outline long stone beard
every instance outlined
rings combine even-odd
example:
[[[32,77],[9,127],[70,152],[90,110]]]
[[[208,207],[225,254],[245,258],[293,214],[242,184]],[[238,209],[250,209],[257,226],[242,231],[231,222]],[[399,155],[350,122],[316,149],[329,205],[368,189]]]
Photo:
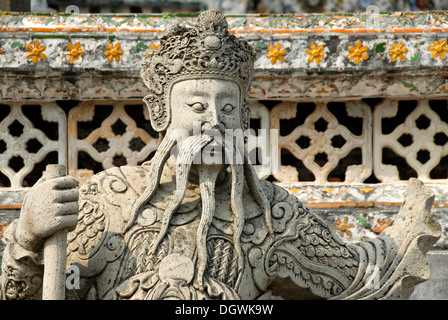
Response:
[[[244,264],[244,257],[240,243],[240,239],[245,222],[244,217],[243,192],[244,181],[246,181],[250,191],[255,200],[264,211],[266,224],[270,236],[273,236],[271,221],[270,205],[263,191],[252,165],[248,163],[247,153],[230,138],[225,136],[221,144],[217,138],[215,147],[221,147],[224,151],[226,162],[229,166],[232,177],[231,198],[231,207],[233,218],[233,239],[235,254],[237,258],[237,274],[241,274]],[[213,141],[213,137],[206,134],[191,136],[185,139],[179,148],[176,160],[176,190],[173,197],[164,212],[159,233],[153,242],[149,254],[154,255],[166,235],[172,217],[184,199],[188,185],[188,179],[191,168],[201,151]],[[207,265],[207,237],[215,212],[215,190],[216,182],[222,166],[214,164],[201,164],[197,166],[202,205],[201,217],[197,231],[196,243],[198,259],[196,277],[196,284],[200,290],[203,290],[203,280]],[[126,230],[130,229],[143,206],[154,194],[159,184],[163,168],[171,152],[176,144],[176,135],[173,131],[163,139],[152,161],[150,172],[150,180],[145,190],[137,200],[132,209],[132,214]]]

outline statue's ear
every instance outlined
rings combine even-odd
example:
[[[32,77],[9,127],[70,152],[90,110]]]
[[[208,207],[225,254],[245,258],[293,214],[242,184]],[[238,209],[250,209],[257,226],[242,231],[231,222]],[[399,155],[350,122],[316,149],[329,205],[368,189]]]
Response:
[[[152,95],[148,95],[143,98],[144,103],[145,102],[149,112],[152,127],[159,132],[166,130],[170,121],[170,110],[165,104],[158,96]]]

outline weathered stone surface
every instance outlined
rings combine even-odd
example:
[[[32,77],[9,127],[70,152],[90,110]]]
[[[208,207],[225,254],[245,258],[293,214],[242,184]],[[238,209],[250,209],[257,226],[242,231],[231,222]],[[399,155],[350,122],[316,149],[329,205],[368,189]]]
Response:
[[[421,284],[417,285],[413,293],[410,297],[410,300],[448,300],[448,269],[446,268],[448,261],[448,256],[447,252],[435,250],[428,252],[427,257],[428,262],[430,267],[431,275],[429,280]]]
[[[61,229],[70,228],[67,240],[67,266],[78,267],[82,289],[67,288],[67,299],[245,299],[268,298],[272,295],[295,299],[407,299],[417,284],[428,279],[430,269],[424,257],[440,236],[440,226],[429,214],[436,195],[418,179],[410,179],[401,209],[393,224],[376,237],[353,243],[345,243],[337,233],[297,198],[273,183],[259,179],[253,166],[249,163],[243,140],[238,141],[237,134],[249,128],[249,110],[248,101],[256,54],[248,43],[229,33],[226,18],[217,11],[207,11],[199,16],[193,29],[180,24],[168,26],[161,36],[159,49],[151,51],[143,62],[141,76],[149,91],[144,98],[152,125],[163,137],[152,160],[140,166],[124,166],[97,173],[77,190],[77,181],[71,177],[44,179],[28,192],[18,220],[7,229],[7,244],[2,265],[2,299],[41,298],[42,264],[46,268],[51,257],[42,262],[42,244]],[[118,56],[118,47],[108,46],[110,55]],[[347,227],[339,226],[338,231],[343,232]],[[230,131],[234,136],[222,135]]]

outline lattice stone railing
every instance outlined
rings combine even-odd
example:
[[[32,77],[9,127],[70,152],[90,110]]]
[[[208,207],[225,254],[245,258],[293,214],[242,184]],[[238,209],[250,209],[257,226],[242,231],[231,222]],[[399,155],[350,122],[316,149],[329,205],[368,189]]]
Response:
[[[445,183],[448,176],[448,109],[446,100],[432,100],[424,99],[407,102],[407,106],[400,105],[404,101],[387,99],[375,107],[373,127],[374,125],[375,138],[373,142],[374,170],[377,177],[384,182],[395,182],[401,180],[407,180],[409,176],[415,176],[425,182],[440,182]],[[403,159],[401,169],[398,163],[384,164],[384,149],[388,149]],[[384,121],[396,118],[395,123],[386,125]]]
[[[410,177],[417,177],[431,185],[436,195],[433,213],[442,224],[443,234],[438,246],[446,246],[448,237],[448,68],[447,64],[448,16],[445,12],[371,13],[349,13],[278,15],[229,15],[229,29],[235,36],[246,38],[256,51],[255,73],[250,94],[254,129],[275,130],[279,132],[250,142],[248,149],[270,160],[256,165],[259,176],[280,184],[296,195],[336,227],[342,224],[353,225],[343,237],[351,241],[370,235],[387,226],[400,206],[406,182]],[[0,224],[3,213],[11,220],[20,206],[27,189],[38,180],[48,162],[66,164],[71,174],[82,180],[103,169],[124,164],[137,165],[151,158],[158,145],[158,137],[149,125],[147,114],[141,101],[148,92],[139,75],[141,61],[149,50],[157,50],[158,37],[168,24],[175,21],[191,27],[196,21],[196,15],[92,14],[30,14],[0,13]],[[123,54],[113,59],[106,53],[109,45],[120,46]],[[283,61],[267,58],[277,48],[284,49]],[[37,48],[44,55],[32,56],[31,48]]]
[[[312,112],[304,119],[303,124],[297,126],[288,135],[281,135],[278,139],[278,146],[273,145],[272,153],[278,157],[278,168],[273,169],[273,175],[278,181],[289,184],[301,181],[313,181],[317,184],[324,184],[331,181],[331,174],[338,166],[340,162],[356,149],[360,150],[359,154],[351,158],[361,158],[361,163],[349,165],[346,170],[344,179],[336,178],[339,182],[352,183],[361,183],[372,174],[372,148],[371,111],[369,106],[360,100],[343,103],[338,103],[336,111],[344,113],[353,118],[359,118],[362,124],[360,134],[355,134],[350,129],[350,123],[341,124],[334,114],[330,112],[329,107],[330,103],[325,102],[309,103],[284,102],[277,105],[271,110],[271,118],[272,128],[282,130],[281,120],[301,121],[307,111]],[[312,177],[307,177],[303,179],[295,167],[282,164],[282,150],[288,150],[295,160],[289,158],[289,162],[301,161]],[[304,110],[306,106],[311,106],[311,110]]]
[[[0,113],[7,115],[0,118],[0,132],[1,136],[0,145],[0,150],[1,156],[0,165],[2,177],[1,182],[1,186],[15,189],[33,185],[36,182],[36,172],[33,177],[29,177],[37,165],[45,161],[56,161],[61,164],[67,165],[67,144],[66,117],[64,112],[55,102],[36,102],[36,105],[22,102],[13,102],[0,105]],[[52,153],[56,153],[57,157],[52,157],[52,160],[46,158]],[[51,123],[56,123],[55,129],[50,127]],[[28,116],[25,115],[25,109],[28,109]],[[42,170],[37,175],[41,176]]]
[[[415,177],[429,183],[445,183],[447,178],[448,134],[447,99],[430,99],[408,100],[384,99],[375,104],[359,100],[331,102],[302,102],[292,101],[276,102],[250,101],[252,114],[252,128],[267,132],[272,131],[278,135],[267,134],[265,139],[257,139],[253,145],[248,145],[248,151],[268,156],[267,160],[257,164],[258,173],[263,178],[271,177],[282,184],[312,183],[318,185],[331,183],[358,184],[373,182],[391,183]],[[34,168],[52,153],[56,152],[58,156],[53,160],[68,166],[70,174],[83,180],[91,176],[94,172],[121,165],[137,165],[149,159],[158,146],[158,135],[150,126],[147,111],[141,102],[134,100],[84,101],[69,109],[65,107],[68,114],[54,102],[7,102],[1,106],[0,130],[2,137],[0,146],[1,158],[2,186],[16,189],[32,185],[43,169],[43,165],[38,169]],[[35,169],[40,171],[27,178]],[[52,129],[49,123],[56,123]]]
[[[277,142],[272,142],[272,157],[277,157],[278,167],[272,169],[273,175],[280,183],[289,184],[311,181],[316,184],[324,184],[333,182],[354,183],[363,183],[374,180],[372,175],[382,183],[390,183],[407,180],[412,176],[428,183],[446,183],[448,175],[448,113],[447,100],[433,99],[408,100],[385,99],[372,108],[361,100],[352,100],[344,102],[318,102],[314,103],[280,102],[270,111],[271,127],[281,131]],[[281,134],[283,128],[288,126],[288,122],[293,121],[293,130],[287,134]]]
[[[124,101],[103,101],[97,102],[93,101],[81,102],[78,106],[71,110],[68,116],[68,152],[69,156],[68,173],[82,181],[94,174],[93,167],[99,167],[93,163],[100,163],[100,169],[107,169],[115,166],[126,165],[135,166],[143,162],[156,150],[159,142],[158,135],[149,125],[149,115],[146,108],[140,103],[128,103]],[[84,163],[80,163],[79,159],[84,155]],[[95,116],[97,124],[96,128],[94,121]],[[133,113],[134,117],[130,117],[129,113]]]

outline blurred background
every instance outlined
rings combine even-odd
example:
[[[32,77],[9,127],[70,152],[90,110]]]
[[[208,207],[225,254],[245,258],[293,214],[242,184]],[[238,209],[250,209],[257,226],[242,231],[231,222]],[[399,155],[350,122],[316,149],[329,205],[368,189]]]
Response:
[[[80,13],[176,13],[197,13],[209,9],[215,9],[227,14],[257,13],[261,14],[276,13],[313,13],[336,12],[364,12],[369,5],[376,5],[381,12],[392,11],[415,11],[438,10],[448,10],[448,0],[165,0],[47,0],[0,0],[0,10],[9,11],[54,12],[66,12],[67,6],[76,6]]]

